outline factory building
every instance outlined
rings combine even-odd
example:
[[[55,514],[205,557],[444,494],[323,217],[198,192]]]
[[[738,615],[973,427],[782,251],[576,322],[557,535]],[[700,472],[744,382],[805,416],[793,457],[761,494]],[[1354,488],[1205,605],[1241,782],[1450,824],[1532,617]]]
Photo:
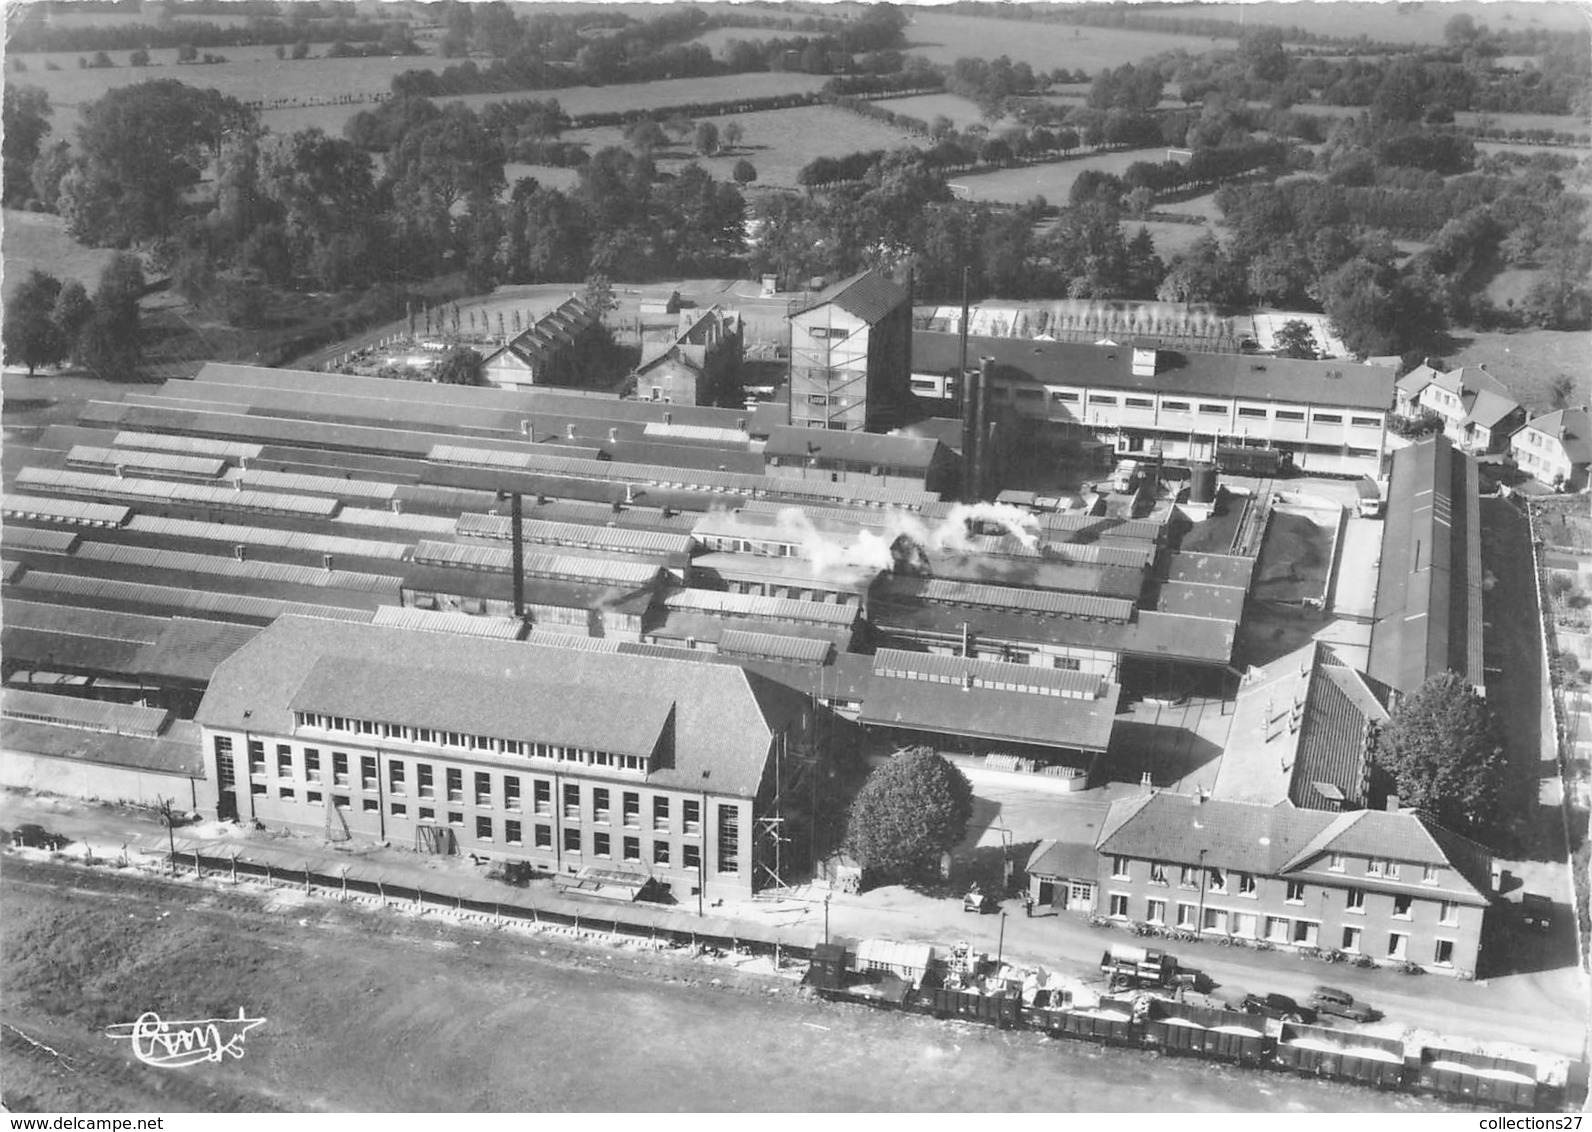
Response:
[[[910,363],[912,345],[910,292],[877,273],[866,271],[838,282],[804,302],[795,303],[789,315],[791,332],[789,425],[803,429],[881,432],[894,425],[902,411],[911,404]]]

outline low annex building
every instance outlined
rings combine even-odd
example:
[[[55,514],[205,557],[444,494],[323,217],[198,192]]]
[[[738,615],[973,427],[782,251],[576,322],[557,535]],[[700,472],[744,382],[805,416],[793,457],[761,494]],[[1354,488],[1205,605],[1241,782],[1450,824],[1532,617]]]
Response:
[[[803,697],[738,667],[290,616],[281,618],[218,667],[198,713],[206,774],[216,795],[218,815],[325,831],[327,835],[522,861],[564,876],[599,867],[661,882],[677,897],[748,898],[763,880],[757,825],[776,789],[776,778],[801,764],[812,719]]]
[[[1476,971],[1484,918],[1491,901],[1491,861],[1483,847],[1445,829],[1420,811],[1357,811],[1337,813],[1160,792],[1114,802],[1096,844],[1099,860],[1099,912],[1121,922],[1137,921],[1215,937],[1232,936],[1287,947],[1334,950],[1387,963],[1411,962],[1436,971]]]

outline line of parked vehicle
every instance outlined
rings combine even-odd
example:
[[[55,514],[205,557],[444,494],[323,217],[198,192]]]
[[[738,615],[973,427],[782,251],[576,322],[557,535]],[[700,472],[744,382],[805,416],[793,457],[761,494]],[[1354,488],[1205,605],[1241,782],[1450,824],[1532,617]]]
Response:
[[[1104,994],[1073,978],[1004,965],[959,943],[942,957],[932,947],[873,940],[856,944],[828,943],[816,948],[804,983],[827,999],[978,1022],[1006,1029],[1027,1027],[1053,1036],[1153,1050],[1389,1090],[1425,1093],[1452,1101],[1517,1110],[1554,1110],[1586,1094],[1585,1063],[1575,1064],[1567,1080],[1549,1080],[1534,1063],[1438,1046],[1421,1045],[1318,1024],[1325,1015],[1358,1023],[1377,1020],[1379,1012],[1341,989],[1319,985],[1302,1005],[1283,995],[1231,991],[1212,998],[1209,978],[1159,951],[1118,944],[1104,953],[1100,965],[1108,986]]]

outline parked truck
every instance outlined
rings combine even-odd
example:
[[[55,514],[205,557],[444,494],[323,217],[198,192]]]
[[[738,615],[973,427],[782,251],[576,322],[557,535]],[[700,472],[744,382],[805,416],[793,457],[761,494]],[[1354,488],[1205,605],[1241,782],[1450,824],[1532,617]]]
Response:
[[[1177,965],[1176,959],[1160,951],[1128,945],[1114,945],[1102,955],[1100,969],[1105,974],[1112,989],[1162,987],[1173,983],[1176,979]]]
[[[1356,488],[1358,495],[1358,512],[1361,517],[1378,518],[1383,514],[1383,494],[1379,484],[1368,477],[1363,477],[1356,482]]]

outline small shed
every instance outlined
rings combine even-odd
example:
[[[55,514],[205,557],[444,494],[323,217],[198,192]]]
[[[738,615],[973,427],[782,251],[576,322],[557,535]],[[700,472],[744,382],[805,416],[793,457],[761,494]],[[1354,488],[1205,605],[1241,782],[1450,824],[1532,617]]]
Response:
[[[854,952],[854,968],[858,971],[882,971],[891,973],[915,985],[920,984],[935,959],[933,945],[877,939],[859,941]]]

